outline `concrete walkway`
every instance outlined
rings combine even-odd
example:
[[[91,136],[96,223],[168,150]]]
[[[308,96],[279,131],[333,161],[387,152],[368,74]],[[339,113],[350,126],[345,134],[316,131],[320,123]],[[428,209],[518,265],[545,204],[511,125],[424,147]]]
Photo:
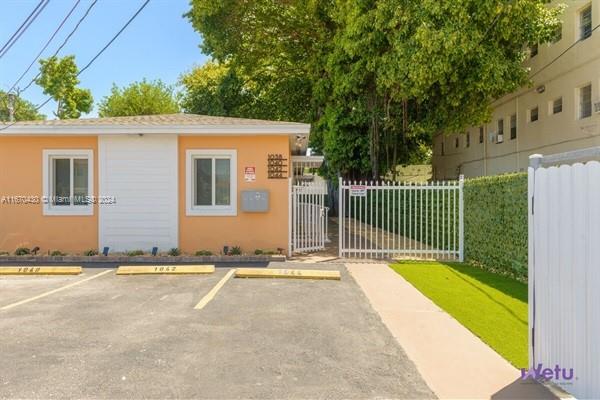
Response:
[[[531,382],[523,382],[520,378],[520,372],[463,326],[431,301],[385,264],[346,264],[347,269],[362,289],[373,307],[380,315],[384,323],[403,348],[429,386],[440,399],[454,398],[471,399],[496,398],[556,398],[544,386]]]

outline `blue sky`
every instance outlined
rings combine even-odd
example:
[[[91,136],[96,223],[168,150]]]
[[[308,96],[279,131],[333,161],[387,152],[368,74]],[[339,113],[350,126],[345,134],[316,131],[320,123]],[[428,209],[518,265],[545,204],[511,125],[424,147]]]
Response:
[[[151,0],[149,4],[109,48],[80,77],[82,87],[91,89],[96,103],[109,93],[113,82],[120,86],[142,79],[160,79],[169,84],[176,83],[180,74],[197,65],[205,63],[207,58],[200,50],[201,37],[182,15],[190,9],[189,0]],[[142,4],[144,0],[99,0],[59,55],[75,55],[79,66],[85,65],[117,32]],[[74,4],[76,0],[51,0],[35,21],[4,57],[0,59],[0,88],[7,91],[35,57]],[[36,6],[40,0],[0,0],[0,46],[4,44]],[[83,0],[43,54],[42,58],[53,54],[83,14],[92,1]],[[47,98],[35,83],[21,96],[38,105]],[[40,110],[49,118],[54,118],[55,103],[52,101]],[[37,62],[19,85],[24,87],[38,72]],[[97,107],[87,117],[97,116]]]

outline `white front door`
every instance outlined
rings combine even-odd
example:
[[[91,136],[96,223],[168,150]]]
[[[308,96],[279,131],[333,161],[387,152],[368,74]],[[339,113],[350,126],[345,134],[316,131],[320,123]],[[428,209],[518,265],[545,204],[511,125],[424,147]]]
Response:
[[[100,205],[99,210],[99,247],[109,246],[111,251],[149,250],[155,246],[162,252],[178,246],[178,191],[177,154],[178,144],[176,135],[136,135],[118,136],[99,136],[99,192],[101,196],[113,196],[117,203],[110,205]]]

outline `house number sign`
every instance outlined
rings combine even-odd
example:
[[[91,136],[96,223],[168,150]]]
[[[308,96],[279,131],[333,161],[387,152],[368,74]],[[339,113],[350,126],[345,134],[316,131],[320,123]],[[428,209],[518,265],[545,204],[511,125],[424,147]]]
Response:
[[[288,172],[287,167],[288,167],[287,160],[282,154],[268,154],[268,159],[267,170],[269,179],[287,179]]]

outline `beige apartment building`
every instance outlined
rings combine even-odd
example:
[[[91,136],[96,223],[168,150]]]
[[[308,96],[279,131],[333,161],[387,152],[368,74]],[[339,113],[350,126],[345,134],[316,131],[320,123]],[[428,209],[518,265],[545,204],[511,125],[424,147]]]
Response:
[[[499,174],[526,170],[529,156],[536,153],[551,154],[600,145],[600,28],[600,0],[585,1],[565,0],[567,7],[563,14],[563,23],[561,31],[554,42],[533,47],[525,63],[530,69],[530,76],[533,84],[501,98],[493,103],[493,116],[487,124],[470,128],[462,134],[438,135],[433,139],[433,179],[456,179],[460,173],[470,177]]]

